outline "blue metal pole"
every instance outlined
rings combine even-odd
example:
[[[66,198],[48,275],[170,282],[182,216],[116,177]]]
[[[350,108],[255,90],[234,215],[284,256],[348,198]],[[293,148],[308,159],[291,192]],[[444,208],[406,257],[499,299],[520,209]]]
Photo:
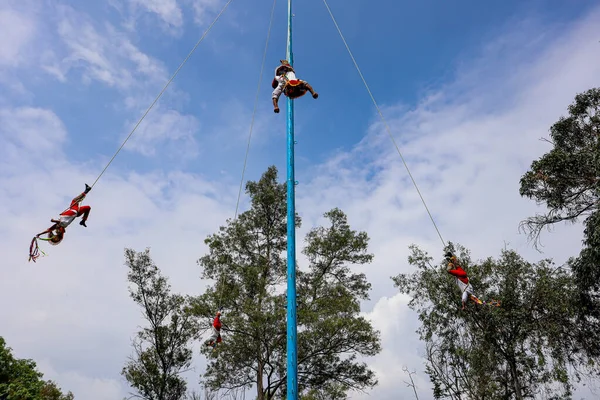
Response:
[[[293,100],[287,97],[287,284],[287,400],[298,400],[297,365],[297,330],[296,297],[296,251],[295,246],[296,242],[295,237],[295,188],[294,157],[294,115]],[[288,0],[288,22],[287,45],[286,57],[289,63],[293,66],[292,38],[292,0]]]

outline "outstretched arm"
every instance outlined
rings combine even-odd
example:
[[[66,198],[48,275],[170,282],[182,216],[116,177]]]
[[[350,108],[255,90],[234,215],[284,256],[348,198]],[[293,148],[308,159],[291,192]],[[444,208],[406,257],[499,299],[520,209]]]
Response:
[[[40,237],[42,235],[46,233],[50,233],[51,232],[56,228],[56,223],[49,228],[42,232],[36,235],[36,237]],[[53,219],[52,222],[55,222]]]
[[[47,233],[51,232],[54,229],[50,228],[36,235],[36,237],[39,237],[44,234]]]

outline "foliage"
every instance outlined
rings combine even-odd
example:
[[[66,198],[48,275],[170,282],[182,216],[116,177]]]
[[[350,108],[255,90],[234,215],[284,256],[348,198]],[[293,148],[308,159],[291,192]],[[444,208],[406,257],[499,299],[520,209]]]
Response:
[[[582,348],[591,355],[600,356],[600,267],[600,211],[598,207],[600,199],[600,88],[595,88],[576,96],[573,104],[568,107],[569,115],[561,118],[550,129],[552,149],[537,160],[532,163],[531,168],[521,179],[520,195],[536,200],[537,204],[545,204],[548,209],[548,213],[529,218],[521,225],[531,236],[537,240],[542,229],[560,221],[576,222],[580,218],[584,218],[584,247],[577,258],[570,260],[569,264],[572,269],[579,292],[573,299],[578,305],[580,325],[586,325],[588,334],[580,338],[579,342]]]
[[[216,388],[229,388],[257,386],[258,400],[284,398],[286,386],[286,294],[282,292],[286,281],[287,262],[285,256],[287,240],[286,186],[277,182],[277,169],[271,166],[257,182],[248,182],[245,188],[251,199],[251,208],[206,239],[210,252],[198,261],[203,268],[203,278],[213,279],[217,282],[195,301],[195,314],[205,318],[207,328],[217,308],[223,308],[223,343],[208,355],[209,363],[204,379],[207,385]],[[357,362],[357,355],[373,355],[380,351],[379,335],[365,319],[359,316],[360,300],[368,298],[370,286],[364,275],[351,272],[349,265],[369,263],[373,256],[367,253],[368,238],[366,233],[351,230],[342,211],[335,209],[325,214],[330,226],[314,228],[307,236],[304,252],[310,264],[307,271],[297,270],[298,380],[300,393],[336,390],[342,394],[352,389],[362,390],[376,385],[374,374],[365,363]],[[302,220],[296,215],[295,222],[298,228]]]
[[[36,363],[28,359],[17,359],[12,355],[12,351],[6,344],[4,338],[0,337],[0,400],[73,400],[75,396],[70,392],[64,395],[53,381],[46,381],[42,379],[43,374],[36,369]]]
[[[376,382],[374,374],[365,363],[356,363],[357,354],[375,356],[380,350],[379,335],[367,320],[358,316],[360,312],[360,300],[367,300],[371,285],[367,282],[365,274],[353,273],[349,266],[370,263],[374,256],[367,252],[369,239],[366,232],[357,232],[350,229],[345,215],[340,209],[334,209],[324,214],[329,223],[327,227],[318,227],[311,230],[306,237],[306,246],[303,251],[309,262],[309,271],[299,273],[298,286],[298,317],[299,325],[303,330],[299,336],[299,379],[308,387],[322,389],[331,394],[340,393],[342,388],[361,389],[374,386]],[[351,354],[348,358],[342,359],[339,354]],[[311,362],[305,363],[305,359]]]
[[[562,221],[575,221],[580,217],[589,216],[598,210],[600,170],[600,89],[592,89],[585,93],[577,95],[573,104],[568,107],[569,116],[560,118],[550,129],[552,149],[530,165],[531,169],[524,174],[520,182],[520,194],[547,206],[550,210],[544,215],[538,215],[525,221],[524,228],[536,238],[544,227]]]
[[[526,261],[513,251],[503,250],[498,260],[490,258],[478,264],[471,261],[468,251],[457,245],[460,264],[468,273],[476,295],[484,300],[499,299],[503,302],[500,308],[470,303],[465,311],[460,311],[460,292],[453,278],[446,271],[446,265],[433,266],[431,257],[413,245],[409,263],[417,269],[413,274],[400,274],[392,279],[401,292],[412,296],[408,306],[417,312],[421,325],[417,332],[426,345],[427,355],[426,371],[434,386],[434,398],[506,399],[511,398],[521,399],[532,398],[543,390],[552,394],[552,398],[570,397],[573,382],[568,369],[575,366],[574,379],[580,380],[582,368],[590,367],[589,360],[573,350],[573,344],[582,330],[576,320],[576,310],[570,298],[576,290],[569,271],[553,266],[550,260],[543,260],[535,264]]]
[[[159,269],[153,262],[147,249],[141,254],[129,249],[125,250],[126,264],[129,268],[128,279],[131,284],[129,291],[132,298],[141,308],[143,315],[149,326],[139,331],[133,343],[134,355],[122,370],[122,374],[138,393],[138,397],[149,400],[177,400],[186,398],[186,382],[179,375],[191,366],[192,353],[190,342],[196,336],[198,329],[197,321],[187,310],[187,299],[180,295],[172,294],[167,279],[161,275]]]
[[[347,400],[347,389],[341,384],[333,382],[322,387],[308,390],[306,394],[299,396],[300,400]]]
[[[187,400],[240,400],[245,399],[244,389],[239,389],[227,390],[227,394],[223,394],[218,390],[211,390],[205,387],[203,391],[199,392],[193,391],[187,395]]]

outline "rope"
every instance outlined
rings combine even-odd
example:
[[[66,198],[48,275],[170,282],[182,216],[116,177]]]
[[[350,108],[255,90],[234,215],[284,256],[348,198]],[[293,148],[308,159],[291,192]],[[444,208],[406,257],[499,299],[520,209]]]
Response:
[[[445,242],[429,209],[426,204],[426,203],[410,170],[402,154],[380,109],[353,55],[344,37],[326,0],[323,1],[340,36],[362,80],[378,112],[387,132],[391,139],[418,193],[425,208],[444,247],[446,246]]]
[[[241,195],[247,162],[255,117],[257,108],[264,69],[267,54],[268,46],[270,39],[275,8],[277,0],[274,0],[272,5],[268,30],[262,61],[254,105],[246,150],[242,173],[238,193],[234,218],[234,222],[237,218]],[[222,306],[223,289],[221,289],[218,305],[219,305],[220,311]],[[220,282],[223,283],[223,277]]]
[[[271,32],[274,12],[277,0],[274,0],[271,11],[269,26],[263,56],[260,73],[256,94],[254,106],[250,128],[246,151],[240,183],[236,205],[234,221],[238,218],[237,217],[245,173],[247,161],[255,117],[259,96],[260,86],[261,86],[264,68]]]
[[[184,60],[182,62],[171,77],[158,95],[142,116],[124,141],[96,179],[91,186],[92,189],[119,153],[147,115],[161,97],[184,65],[192,55],[201,42],[202,42],[208,33],[212,28],[232,1],[233,0],[228,0],[227,2],[213,21],[208,27]]]

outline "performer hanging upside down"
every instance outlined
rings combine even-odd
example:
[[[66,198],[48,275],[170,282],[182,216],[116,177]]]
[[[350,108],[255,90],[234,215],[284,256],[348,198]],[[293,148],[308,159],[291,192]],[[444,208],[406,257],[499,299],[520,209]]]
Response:
[[[469,282],[469,280],[466,271],[459,265],[456,257],[450,252],[446,252],[445,256],[447,263],[448,261],[447,272],[455,277],[458,285],[462,292],[462,298],[461,296],[462,306],[463,311],[466,306],[466,302],[469,296],[476,298],[473,293],[473,289]]]
[[[496,306],[500,306],[500,301],[496,300],[492,300],[486,303],[475,296],[474,293],[473,288],[469,282],[469,279],[465,270],[460,266],[456,257],[449,251],[445,253],[446,260],[448,263],[447,272],[455,277],[458,285],[462,292],[461,303],[462,301],[462,311],[466,308],[467,299],[470,298],[474,302],[478,304]]]
[[[207,346],[211,346],[214,348],[216,347],[217,343],[221,343],[222,339],[220,333],[221,327],[222,325],[220,320],[221,312],[219,312],[221,311],[217,312],[216,316],[213,321],[212,328],[212,334],[207,343]]]
[[[73,199],[68,209],[62,212],[58,218],[59,219],[50,219],[55,224],[46,230],[35,236],[37,238],[46,233],[48,233],[49,242],[55,245],[61,242],[66,231],[65,228],[69,226],[73,222],[76,217],[83,216],[82,220],[80,221],[80,225],[87,227],[86,222],[92,207],[85,205],[78,205],[82,202],[86,195],[92,188],[85,183],[85,191]]]
[[[275,76],[272,82],[272,86],[273,90],[272,95],[273,104],[275,113],[279,113],[278,100],[282,93],[290,99],[295,99],[303,96],[307,91],[311,93],[313,98],[317,99],[318,95],[308,82],[298,79],[293,68],[287,60],[280,60],[281,65],[276,68],[275,72]]]

